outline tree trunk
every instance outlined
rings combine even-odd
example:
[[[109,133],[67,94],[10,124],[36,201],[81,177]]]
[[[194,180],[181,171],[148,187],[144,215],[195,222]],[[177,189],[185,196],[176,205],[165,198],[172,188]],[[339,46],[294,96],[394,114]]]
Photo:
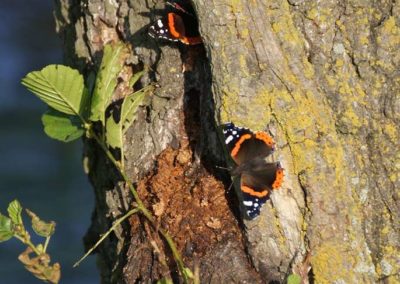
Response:
[[[283,282],[289,273],[300,274],[305,282],[328,283],[394,283],[400,280],[400,199],[398,191],[400,184],[399,128],[400,116],[399,48],[400,44],[400,1],[350,1],[257,0],[251,1],[193,0],[205,46],[190,47],[157,42],[147,36],[147,27],[161,12],[165,4],[142,0],[99,1],[58,0],[56,10],[57,31],[64,37],[66,61],[87,75],[98,66],[104,44],[111,41],[129,42],[132,46],[131,62],[137,69],[144,65],[152,66],[151,70],[142,80],[143,86],[155,80],[159,86],[142,109],[125,139],[126,167],[141,197],[157,218],[159,225],[171,234],[188,267],[199,267],[201,283],[250,283]],[[219,137],[218,125],[228,121],[257,130],[269,130],[277,143],[276,160],[280,161],[286,172],[282,189],[273,192],[258,218],[252,221],[242,221],[235,191],[226,191],[230,182],[226,172],[215,167],[225,165],[224,149]],[[136,216],[97,250],[103,283],[125,283],[148,282],[167,277],[177,278],[176,269],[167,246],[143,218]],[[89,175],[96,192],[96,206],[93,216],[93,224],[86,237],[88,246],[110,227],[113,221],[132,207],[132,198],[103,155],[90,141],[86,141],[85,155],[89,158]]]

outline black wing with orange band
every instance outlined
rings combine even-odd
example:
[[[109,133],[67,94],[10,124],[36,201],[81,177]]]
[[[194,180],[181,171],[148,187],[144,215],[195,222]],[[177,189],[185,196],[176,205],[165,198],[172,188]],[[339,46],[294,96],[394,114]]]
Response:
[[[277,189],[281,186],[284,177],[283,170],[279,162],[274,163],[267,163],[263,166],[262,170],[254,171],[250,171],[246,173],[242,173],[240,185],[246,214],[252,219],[259,215],[261,207],[268,199],[270,194],[272,190]]]
[[[269,163],[265,159],[274,151],[275,145],[273,139],[264,131],[254,132],[247,128],[237,127],[232,123],[228,123],[223,126],[223,130],[226,146],[232,158],[238,166],[230,172],[234,175],[240,175],[241,179],[240,186],[243,201],[243,205],[247,216],[251,219],[255,218],[260,214],[260,210],[262,206],[268,199],[271,191],[280,187],[283,181],[283,169],[279,162]]]
[[[238,166],[247,161],[248,161],[258,157],[266,157],[271,154],[274,150],[275,144],[272,138],[265,132],[260,131],[258,132],[254,132],[247,128],[239,127],[236,126],[232,123],[228,123],[223,126],[223,131],[225,139],[225,143],[232,158]]]
[[[149,35],[155,38],[163,39],[171,41],[179,41],[187,45],[195,45],[203,43],[198,30],[198,23],[194,13],[194,11],[190,4],[190,2],[181,0],[182,1],[171,1],[167,2],[168,6],[167,13],[160,19],[150,26],[149,31]]]

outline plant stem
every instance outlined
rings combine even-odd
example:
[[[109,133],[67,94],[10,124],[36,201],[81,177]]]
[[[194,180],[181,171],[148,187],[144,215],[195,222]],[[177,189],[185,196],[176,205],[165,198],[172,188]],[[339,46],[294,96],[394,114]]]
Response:
[[[77,267],[87,256],[91,254],[93,250],[95,250],[98,246],[111,232],[115,230],[116,227],[120,224],[126,219],[132,215],[139,211],[139,209],[138,208],[134,208],[126,213],[125,215],[118,219],[116,221],[110,229],[98,240],[94,246],[87,251],[85,255],[74,264],[73,267]]]
[[[44,246],[43,251],[46,252],[48,246],[51,236],[50,236],[46,237],[46,238]]]
[[[120,163],[116,160],[105,144],[95,132],[90,129],[91,131],[91,137],[93,137],[105,153],[109,159],[117,169],[119,173],[120,173],[124,180],[128,185],[134,197],[135,201],[137,204],[137,209],[138,207],[140,211],[143,211],[143,213],[146,217],[147,218],[153,222],[153,219],[151,214],[145,207],[139,197],[135,189],[127,176],[123,170]]]
[[[33,243],[28,239],[26,239],[18,235],[14,235],[14,237],[18,239],[23,243],[27,245],[33,250],[35,254],[39,256],[41,254],[37,249]]]

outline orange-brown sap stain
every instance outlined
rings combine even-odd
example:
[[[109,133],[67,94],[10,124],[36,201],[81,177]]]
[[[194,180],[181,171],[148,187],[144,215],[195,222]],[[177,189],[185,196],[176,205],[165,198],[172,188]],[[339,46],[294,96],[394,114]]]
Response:
[[[199,165],[193,165],[191,159],[192,153],[187,142],[182,144],[180,149],[175,150],[171,148],[164,150],[158,158],[158,166],[156,170],[138,184],[138,192],[148,206],[156,216],[160,226],[168,231],[172,236],[178,248],[183,254],[184,258],[201,257],[217,242],[230,238],[240,239],[241,235],[236,221],[228,206],[225,192],[224,185]],[[191,252],[186,254],[186,249]]]

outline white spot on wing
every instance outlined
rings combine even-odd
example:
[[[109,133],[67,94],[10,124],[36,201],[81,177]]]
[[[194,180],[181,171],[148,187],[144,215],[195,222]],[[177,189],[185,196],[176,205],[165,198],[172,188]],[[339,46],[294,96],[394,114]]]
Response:
[[[253,206],[253,202],[251,201],[243,201],[243,204],[248,207]]]
[[[233,136],[231,135],[227,137],[225,141],[225,144],[229,144],[233,139]]]
[[[161,20],[158,20],[157,23],[158,27],[161,28],[163,27],[163,24]]]

